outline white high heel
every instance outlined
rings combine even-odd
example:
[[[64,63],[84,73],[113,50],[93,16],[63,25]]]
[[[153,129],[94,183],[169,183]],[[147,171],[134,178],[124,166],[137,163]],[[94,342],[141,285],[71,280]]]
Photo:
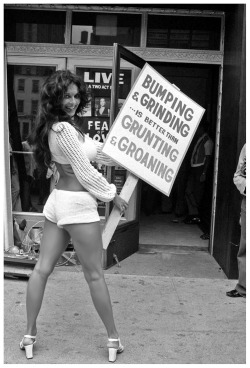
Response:
[[[36,342],[36,336],[26,335],[25,334],[21,342],[20,343],[20,348],[21,350],[25,350],[27,360],[28,359],[32,359],[33,357],[33,347]],[[30,344],[26,345],[25,346],[23,342],[24,338],[28,338],[33,339],[35,340]]]
[[[120,341],[120,338],[114,339],[109,337],[107,347],[108,347],[109,355],[109,361],[111,362],[115,362],[116,360],[117,353],[122,353],[124,351],[124,347],[122,345]],[[118,346],[117,344],[118,342]]]

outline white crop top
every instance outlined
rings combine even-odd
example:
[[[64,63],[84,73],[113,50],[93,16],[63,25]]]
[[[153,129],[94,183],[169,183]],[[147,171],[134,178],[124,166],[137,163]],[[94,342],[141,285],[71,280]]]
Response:
[[[109,166],[114,166],[115,162],[110,159],[107,155],[103,154],[101,150],[103,145],[103,143],[98,142],[85,135],[84,138],[69,122],[60,122],[58,123],[54,123],[49,133],[48,141],[51,154],[51,160],[63,164],[70,164],[76,177],[83,187],[100,200],[106,202],[111,201],[115,196],[116,192],[116,188],[114,184],[110,184],[98,170],[97,171],[89,161],[92,161]]]

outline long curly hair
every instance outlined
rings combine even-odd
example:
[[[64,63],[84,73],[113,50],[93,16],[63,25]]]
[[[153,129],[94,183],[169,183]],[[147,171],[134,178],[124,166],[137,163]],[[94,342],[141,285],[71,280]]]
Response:
[[[54,123],[62,121],[67,121],[73,125],[78,129],[77,127],[71,119],[62,109],[62,102],[64,95],[71,83],[75,84],[78,88],[80,96],[80,102],[75,114],[82,112],[90,100],[90,94],[88,91],[87,86],[81,77],[68,70],[59,70],[48,77],[45,81],[40,92],[40,102],[36,119],[35,127],[30,136],[30,139],[32,143],[34,155],[38,168],[41,172],[50,167],[51,163],[51,153],[49,148],[48,139],[49,131]],[[77,120],[77,115],[74,119]]]

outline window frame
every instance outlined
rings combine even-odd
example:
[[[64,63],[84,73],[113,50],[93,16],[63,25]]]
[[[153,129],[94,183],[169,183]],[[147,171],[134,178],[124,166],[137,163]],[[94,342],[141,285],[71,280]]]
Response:
[[[223,34],[224,24],[224,14],[216,14],[213,12],[212,14],[208,14],[200,12],[198,15],[197,12],[193,11],[187,12],[189,13],[179,12],[178,11],[178,10],[174,13],[176,14],[166,13],[154,13],[156,12],[148,13],[147,16],[146,35],[145,46],[149,49],[154,49],[153,47],[149,46],[147,46],[149,17],[150,16],[158,16],[175,17],[182,18],[180,17],[193,18],[201,18],[199,19],[206,18],[206,19],[219,18],[220,20],[220,38],[219,45],[218,49],[214,49],[186,48],[173,48],[169,47],[169,48],[160,47],[159,49],[175,50],[186,50],[192,52],[198,51],[211,52],[219,52],[223,50],[223,41],[222,43],[224,32]],[[189,27],[188,31],[189,29],[191,36],[189,40],[191,43],[192,41],[192,37],[193,29]],[[168,31],[168,37],[170,37],[171,31],[174,28],[166,28]]]
[[[140,16],[141,20],[140,29],[140,38],[139,45],[133,45],[127,46],[129,45],[123,45],[126,47],[132,47],[134,48],[141,47],[141,43],[143,28],[142,26],[143,22],[143,14],[138,12],[120,13],[115,10],[116,11],[106,12],[102,12],[101,14],[103,15],[115,15],[120,16],[126,14],[132,15],[136,15]],[[83,11],[77,11],[73,10],[71,16],[71,21],[70,28],[71,26],[70,35],[71,33],[70,43],[72,46],[76,45],[76,44],[72,42],[72,29],[74,25],[73,24],[73,19],[74,13],[78,13],[76,14],[83,13],[91,13],[96,15],[96,17],[100,15],[100,14],[99,12],[87,11],[89,10]],[[105,47],[109,47],[114,45],[94,44],[89,44],[88,46]],[[116,28],[118,31],[119,27],[119,26],[118,23]],[[116,43],[117,41],[118,40],[114,40],[113,43]],[[91,27],[96,27],[96,25],[94,25]],[[82,46],[86,46],[86,45],[80,45]]]
[[[19,99],[18,97],[17,102],[17,112],[21,114],[24,113],[24,101],[23,99]],[[21,106],[21,110],[20,108]]]
[[[126,8],[118,6],[108,6],[80,5],[74,6],[69,4],[59,5],[54,4],[52,9],[51,4],[29,4],[29,10],[32,11],[42,10],[59,11],[66,11],[65,38],[65,44],[58,44],[59,48],[65,45],[71,47],[79,48],[79,45],[75,45],[71,43],[72,31],[72,17],[73,11],[81,12],[106,13],[112,14],[112,13],[135,14],[140,14],[142,18],[141,25],[141,37],[139,49],[146,47],[148,16],[151,15],[181,16],[190,17],[196,16],[202,18],[221,18],[221,32],[219,52],[223,52],[224,42],[224,30],[225,14],[223,11],[203,10],[190,10],[176,9],[164,8],[144,7],[146,8],[132,7],[127,6]],[[4,9],[11,9],[28,10],[26,5],[5,4]],[[190,50],[191,49],[167,49],[171,52]],[[195,51],[212,52],[212,50],[192,49],[191,50]],[[111,46],[102,46],[90,45],[95,48],[106,48]],[[7,42],[10,44],[16,44],[19,42]],[[151,53],[153,54],[156,48],[152,48]],[[138,47],[133,47],[133,51],[134,53]],[[50,46],[54,44],[39,44],[42,45],[46,45]],[[160,48],[161,52],[165,48]],[[32,42],[27,44],[31,46]],[[197,5],[197,9],[199,9],[199,5]],[[86,44],[81,46],[86,47]],[[145,56],[140,54],[139,56]]]
[[[25,92],[25,79],[23,78],[18,78],[18,92]]]
[[[32,82],[32,93],[36,94],[39,93],[39,83],[40,81],[36,79],[33,79]]]

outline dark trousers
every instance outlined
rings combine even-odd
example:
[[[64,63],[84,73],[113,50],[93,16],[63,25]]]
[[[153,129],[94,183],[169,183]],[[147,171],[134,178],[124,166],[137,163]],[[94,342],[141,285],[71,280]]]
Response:
[[[188,209],[188,214],[191,215],[199,215],[199,209],[204,192],[205,186],[205,182],[200,183],[200,178],[202,173],[203,173],[204,166],[201,166],[197,167],[192,167],[187,181],[187,185],[185,193]]]
[[[241,235],[239,249],[237,256],[238,266],[239,277],[238,278],[238,282],[236,286],[236,290],[243,296],[246,296],[246,197],[243,197],[241,205]]]

